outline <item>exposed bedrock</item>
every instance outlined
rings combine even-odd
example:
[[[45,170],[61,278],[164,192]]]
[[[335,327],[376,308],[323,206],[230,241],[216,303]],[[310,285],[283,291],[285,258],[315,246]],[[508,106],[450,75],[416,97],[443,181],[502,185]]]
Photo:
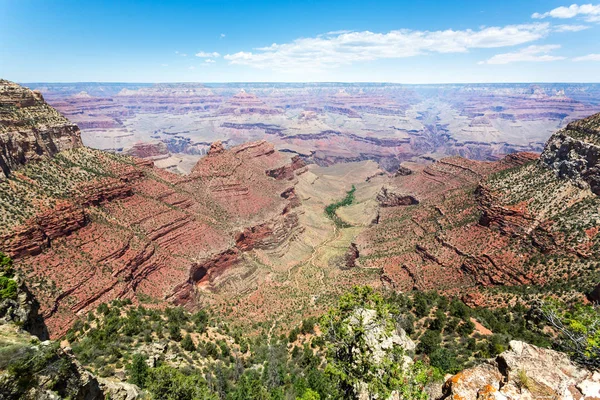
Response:
[[[520,341],[510,341],[510,349],[500,354],[496,358],[460,372],[447,380],[443,388],[443,394],[440,400],[449,399],[505,399],[509,400],[526,399],[570,399],[593,400],[600,396],[600,374],[580,367],[569,360],[568,355],[553,350],[540,348]]]
[[[540,158],[541,163],[554,170],[559,177],[570,179],[581,187],[589,187],[596,195],[600,195],[600,114],[596,114],[585,119],[570,123],[563,129],[551,136]]]
[[[357,243],[351,243],[349,247],[344,256],[344,267],[341,268],[344,269],[348,269],[356,267],[356,262],[358,259],[360,255],[358,248],[356,244]]]
[[[28,162],[50,156],[66,149],[78,147],[82,145],[79,128],[74,124],[70,122],[57,111],[46,103],[40,92],[34,92],[12,82],[0,79],[0,179],[6,178],[12,171]]]
[[[389,186],[383,186],[377,194],[376,199],[381,207],[386,207],[405,206],[418,204],[419,202],[414,196],[403,193],[397,188]]]

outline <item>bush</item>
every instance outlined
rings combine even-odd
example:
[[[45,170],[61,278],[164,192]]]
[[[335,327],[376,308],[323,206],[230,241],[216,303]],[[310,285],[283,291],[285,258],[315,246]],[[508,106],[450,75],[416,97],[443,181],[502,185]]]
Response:
[[[144,355],[139,353],[135,353],[133,357],[132,363],[127,366],[128,377],[130,382],[142,388],[146,387],[146,381],[148,374],[148,367],[146,361],[147,357]]]
[[[373,349],[366,338],[368,334],[376,334],[375,340],[384,339],[396,331],[396,323],[389,306],[378,293],[369,287],[355,287],[351,292],[341,297],[337,308],[332,309],[323,317],[321,327],[328,327],[324,334],[328,347],[326,370],[333,380],[338,382],[339,389],[345,398],[357,398],[360,392],[367,391],[369,398],[388,398],[393,390],[398,390],[406,400],[424,397],[423,387],[427,382],[425,369],[419,362],[407,367],[403,362],[404,349],[398,345],[383,349],[383,356],[373,359]],[[380,329],[374,330],[375,325]]]
[[[430,361],[431,366],[435,367],[439,369],[445,373],[449,373],[453,374],[459,371],[460,367],[454,352],[448,349],[444,348],[438,348],[429,355]]]
[[[196,348],[190,335],[188,334],[186,334],[186,335],[181,342],[181,347],[185,350],[190,352],[196,350]]]
[[[5,253],[0,252],[0,273],[7,277],[12,277],[13,275],[13,262],[11,258],[4,254]]]
[[[556,302],[544,304],[537,304],[534,308],[534,312],[558,333],[554,344],[560,349],[570,355],[573,360],[585,366],[595,369],[600,369],[600,306],[596,305],[584,305],[578,304],[569,308],[564,304]]]
[[[169,325],[169,335],[171,339],[178,342],[182,340],[181,330],[179,326],[179,325],[172,323],[170,324]]]
[[[0,276],[0,301],[7,299],[15,299],[17,296],[17,285],[16,281],[6,276]]]
[[[419,343],[416,349],[417,353],[420,353],[429,355],[438,349],[441,343],[441,335],[440,331],[430,330],[424,332],[419,339]]]

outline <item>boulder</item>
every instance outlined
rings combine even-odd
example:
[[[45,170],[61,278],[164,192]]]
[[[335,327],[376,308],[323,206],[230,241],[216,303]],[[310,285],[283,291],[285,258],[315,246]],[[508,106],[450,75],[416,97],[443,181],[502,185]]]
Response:
[[[495,358],[477,366],[465,370],[453,376],[444,383],[442,399],[504,399],[508,400],[527,399],[535,400],[552,399],[594,400],[600,398],[600,373],[587,370],[573,363],[566,354],[552,350],[542,348],[519,341],[511,341],[509,350],[502,353]]]

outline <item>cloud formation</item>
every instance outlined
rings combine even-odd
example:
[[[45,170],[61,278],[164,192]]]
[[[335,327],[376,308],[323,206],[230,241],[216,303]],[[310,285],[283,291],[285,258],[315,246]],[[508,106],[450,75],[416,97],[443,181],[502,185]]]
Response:
[[[564,24],[562,25],[557,25],[553,26],[553,30],[556,32],[577,32],[585,30],[590,28],[589,26],[583,25],[568,25]]]
[[[555,56],[548,54],[554,50],[559,49],[560,45],[532,45],[514,52],[498,54],[485,61],[479,62],[479,64],[507,64],[517,62],[547,62],[551,61],[564,60],[566,57],[559,56]]]
[[[552,29],[547,22],[499,27],[486,27],[476,30],[417,31],[411,30],[396,30],[385,33],[376,33],[368,31],[354,32],[332,32],[314,37],[297,39],[289,43],[277,44],[257,49],[230,54],[223,56],[232,64],[244,65],[262,69],[269,68],[279,70],[299,69],[300,70],[326,68],[349,64],[356,61],[368,61],[380,59],[397,59],[431,53],[464,53],[477,48],[498,48],[528,43],[547,36]]]
[[[205,58],[216,58],[220,57],[220,54],[217,52],[205,52],[201,51],[195,54],[196,57]]]
[[[574,58],[573,57],[573,61],[577,62],[588,61],[600,61],[600,54],[589,54],[587,55]]]
[[[596,5],[590,4],[576,5],[578,4],[573,4],[568,7],[564,6],[555,8],[547,12],[541,13],[534,13],[531,18],[537,19],[541,19],[549,17],[563,19],[568,19],[576,17],[582,17],[589,22],[600,22],[600,4]]]

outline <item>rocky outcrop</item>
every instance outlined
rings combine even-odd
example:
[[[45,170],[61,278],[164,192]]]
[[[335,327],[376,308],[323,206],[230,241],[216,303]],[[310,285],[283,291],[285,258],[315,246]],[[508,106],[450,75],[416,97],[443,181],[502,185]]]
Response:
[[[598,284],[592,291],[592,292],[588,294],[588,300],[595,303],[600,303],[600,284]]]
[[[402,193],[396,188],[385,186],[381,188],[381,189],[377,195],[376,199],[381,207],[388,207],[405,206],[418,204],[419,202],[414,196]]]
[[[401,165],[400,165],[394,175],[395,177],[402,176],[407,176],[412,174],[413,172],[412,170],[408,168]]]
[[[48,332],[43,319],[39,313],[40,306],[38,302],[28,289],[25,283],[22,275],[18,274],[11,278],[16,282],[16,295],[12,298],[6,298],[0,302],[0,325],[13,324],[20,327],[31,334],[42,340],[48,339]]]
[[[450,378],[444,386],[442,399],[502,399],[506,400],[529,399],[533,400],[552,399],[563,399],[594,400],[600,398],[600,373],[587,370],[576,365],[564,354],[552,350],[540,348],[523,342],[510,341],[510,349],[500,354],[494,359],[463,371]]]
[[[16,283],[16,294],[0,302],[0,374],[0,399],[49,400],[59,398],[69,398],[79,400],[100,400],[105,398],[95,377],[84,369],[69,350],[60,348],[58,344],[47,340],[48,333],[43,320],[38,313],[39,304],[27,287],[21,275],[17,274],[12,278]]]
[[[140,388],[134,384],[102,378],[98,378],[99,386],[103,393],[105,399],[116,400],[135,400],[140,398],[141,392]]]
[[[357,246],[355,243],[351,243],[349,247],[344,256],[344,265],[343,269],[348,269],[356,267],[356,260],[359,258],[360,254]]]
[[[102,400],[106,398],[99,385],[95,376],[85,370],[68,349],[61,349],[57,343],[48,340],[41,342],[34,336],[19,330],[14,324],[0,325],[0,349],[5,354],[11,354],[9,358],[0,360],[0,398],[5,399],[42,400],[53,400],[59,398],[67,398],[75,400]]]
[[[144,158],[154,158],[169,157],[169,151],[166,143],[162,142],[151,142],[149,143],[138,143],[134,144],[131,148],[124,149],[124,153],[135,157]]]
[[[600,195],[600,114],[596,114],[585,119],[569,123],[566,128],[555,133],[549,140],[540,158],[540,162],[555,171],[558,177],[570,179],[583,188],[589,187],[596,195]]]
[[[37,160],[47,156],[51,156],[63,150],[82,146],[79,129],[75,124],[71,123],[57,111],[46,104],[40,92],[34,92],[10,81],[0,80],[0,179],[6,178],[12,171],[30,161]]]

